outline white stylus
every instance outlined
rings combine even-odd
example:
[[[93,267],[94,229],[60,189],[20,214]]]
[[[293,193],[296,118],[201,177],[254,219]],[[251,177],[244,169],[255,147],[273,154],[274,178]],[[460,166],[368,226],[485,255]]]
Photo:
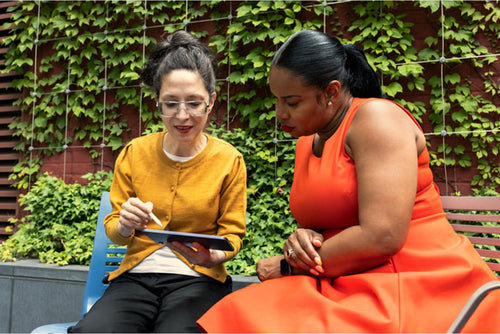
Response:
[[[163,227],[163,226],[160,220],[151,212],[150,214],[149,212],[149,216],[153,219],[153,221],[161,227]]]

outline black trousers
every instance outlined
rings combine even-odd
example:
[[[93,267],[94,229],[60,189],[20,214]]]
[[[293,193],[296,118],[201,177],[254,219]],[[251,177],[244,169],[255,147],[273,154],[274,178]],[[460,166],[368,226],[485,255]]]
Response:
[[[200,332],[195,321],[204,314],[209,308],[223,297],[232,291],[232,283],[230,275],[224,284],[207,277],[192,277],[183,275],[165,274],[139,274],[125,273],[111,282],[102,297],[98,300],[87,314],[74,326],[67,329],[69,333],[83,332],[88,333],[135,332],[133,333]]]

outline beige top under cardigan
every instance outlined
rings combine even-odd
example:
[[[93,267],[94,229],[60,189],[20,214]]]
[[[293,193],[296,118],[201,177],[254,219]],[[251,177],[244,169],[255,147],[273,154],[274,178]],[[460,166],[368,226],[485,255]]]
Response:
[[[125,238],[118,233],[117,227],[121,206],[129,197],[137,197],[144,202],[151,201],[153,205],[153,212],[162,222],[164,229],[168,226],[169,230],[226,236],[236,250],[226,253],[226,261],[231,259],[241,250],[243,237],[245,233],[246,189],[246,169],[242,155],[231,145],[217,138],[207,135],[207,145],[197,156],[185,162],[175,162],[165,155],[162,146],[162,142],[165,131],[140,137],[133,140],[122,150],[116,162],[110,196],[113,212],[106,217],[104,223],[107,235],[115,243],[127,246],[127,251],[119,269],[109,274],[109,280],[113,279],[132,268],[150,254],[161,247],[143,234],[137,231],[130,236]],[[175,254],[194,270],[222,282],[226,280],[227,274],[224,264],[208,268],[191,264],[179,254]],[[146,227],[151,229],[162,229],[151,220]]]

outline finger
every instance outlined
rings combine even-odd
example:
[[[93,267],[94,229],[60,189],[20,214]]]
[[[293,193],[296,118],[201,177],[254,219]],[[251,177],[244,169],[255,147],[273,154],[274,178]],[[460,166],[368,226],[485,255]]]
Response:
[[[311,267],[306,263],[298,256],[294,253],[293,252],[291,256],[287,258],[287,262],[293,267],[305,272],[308,272],[313,275],[318,276],[320,272],[324,272],[322,268],[318,266]]]
[[[141,223],[145,223],[149,221],[150,219],[149,215],[150,209],[150,205],[147,205],[144,203],[139,199],[134,197],[135,198],[129,198],[126,202],[122,204],[122,210],[123,210],[137,217],[137,219],[128,218],[134,220]]]
[[[305,263],[310,267],[312,267],[316,265],[315,259],[319,258],[319,254],[316,252],[315,248],[312,244],[311,238],[310,237],[310,233],[304,231],[297,234],[298,243],[298,247],[294,248],[296,255]]]
[[[301,246],[305,253],[298,254],[303,260],[307,263],[312,267],[317,265],[321,266],[322,264],[321,258],[314,243],[321,244],[322,240],[322,235],[315,232],[311,230],[305,230],[298,234],[298,240]]]
[[[135,214],[131,212],[124,209],[123,208],[120,212],[120,216],[119,221],[121,224],[130,228],[134,228],[144,224],[145,222],[139,217]]]

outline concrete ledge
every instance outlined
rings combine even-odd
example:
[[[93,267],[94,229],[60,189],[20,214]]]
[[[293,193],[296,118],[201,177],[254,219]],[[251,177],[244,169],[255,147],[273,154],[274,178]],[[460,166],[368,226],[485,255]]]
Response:
[[[52,323],[59,323],[72,322],[78,320],[88,272],[88,267],[79,265],[60,266],[51,264],[44,264],[37,260],[30,259],[13,262],[0,262],[0,333],[28,333],[39,326]],[[232,275],[234,291],[252,283],[259,282],[258,278],[253,276],[246,276]]]

